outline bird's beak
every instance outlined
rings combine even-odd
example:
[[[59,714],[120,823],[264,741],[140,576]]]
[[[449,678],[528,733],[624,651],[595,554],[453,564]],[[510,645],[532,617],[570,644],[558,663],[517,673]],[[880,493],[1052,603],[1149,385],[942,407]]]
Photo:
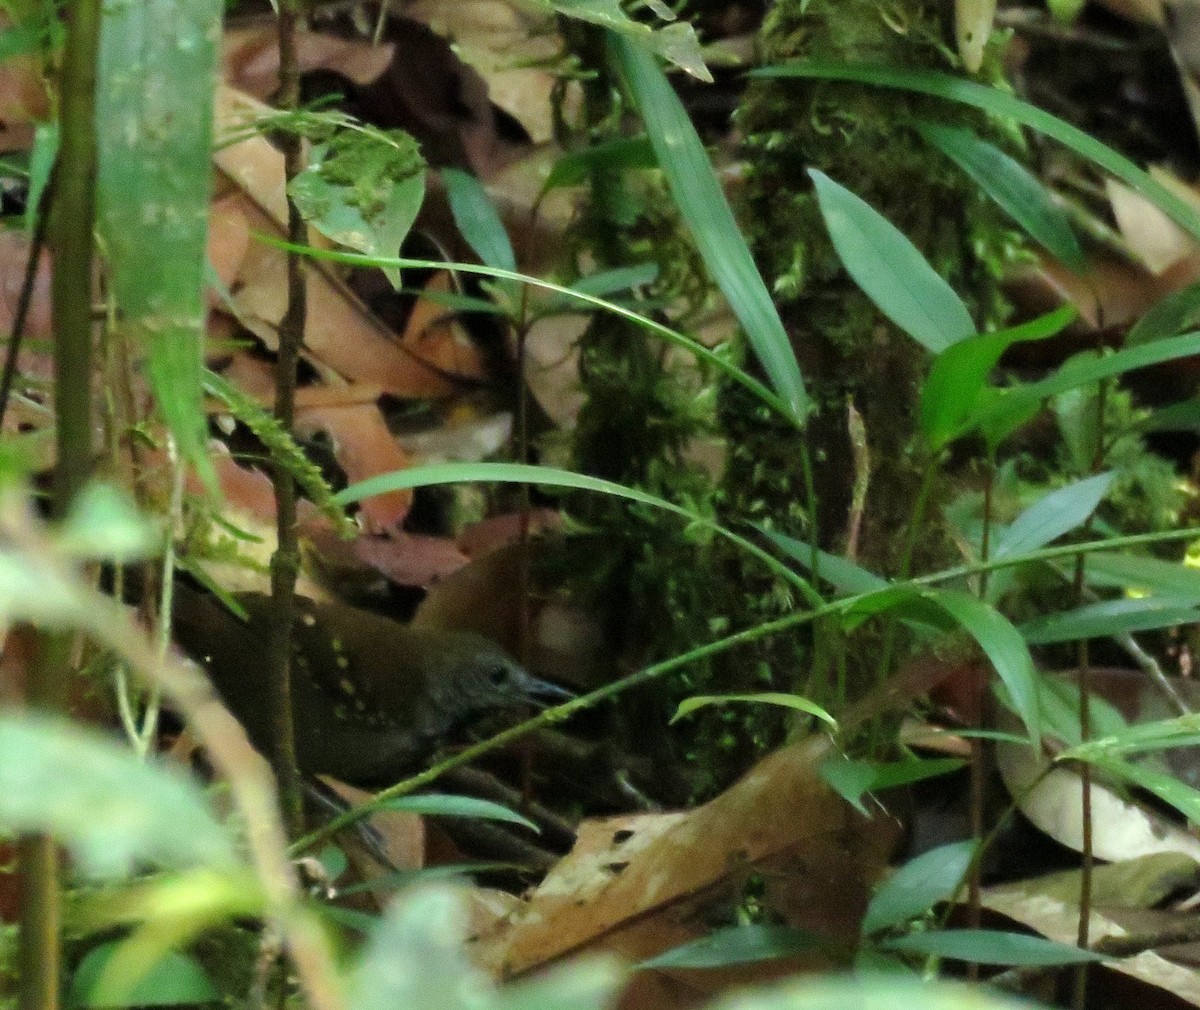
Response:
[[[527,699],[534,704],[544,708],[563,703],[578,697],[575,693],[544,680],[525,674],[523,678],[523,691]]]

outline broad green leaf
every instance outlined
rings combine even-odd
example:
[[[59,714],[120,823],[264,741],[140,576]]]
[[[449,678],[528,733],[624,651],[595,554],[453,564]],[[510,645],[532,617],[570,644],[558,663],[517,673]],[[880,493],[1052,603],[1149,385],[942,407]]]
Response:
[[[1012,698],[1014,709],[1035,744],[1041,739],[1041,721],[1036,674],[1028,648],[1017,629],[994,608],[963,592],[942,590],[930,593],[929,598],[935,602],[975,639],[993,666]]]
[[[1106,960],[1103,955],[1036,936],[989,930],[943,930],[921,933],[914,933],[884,941],[881,945],[885,950],[960,960],[988,965],[1033,966],[1065,965]]]
[[[1137,425],[1138,430],[1151,432],[1158,431],[1187,431],[1200,432],[1200,397],[1193,397],[1154,411],[1141,423]]]
[[[691,25],[682,21],[656,28],[632,19],[621,6],[620,0],[531,0],[540,6],[551,7],[566,16],[576,18],[607,29],[623,42],[635,47],[639,53],[655,53],[698,79],[711,84],[714,79],[705,64],[697,36]],[[655,5],[658,16],[666,20],[674,20],[674,14],[664,4]]]
[[[190,955],[177,951],[170,951],[133,984],[123,988],[119,996],[112,995],[113,989],[97,987],[107,966],[120,945],[119,941],[108,941],[88,952],[75,970],[72,980],[69,1004],[74,1007],[161,1006],[203,1003],[219,1000],[220,995],[202,966]]]
[[[712,277],[728,301],[775,391],[785,400],[795,421],[802,424],[810,407],[795,355],[771,295],[757,268],[690,117],[653,57],[623,38],[610,39],[612,57],[643,118],[661,170],[680,213]]]
[[[1115,477],[1114,470],[1077,481],[1047,494],[1021,513],[996,541],[991,557],[997,559],[1014,556],[1041,548],[1081,525],[1089,518],[1107,493]]]
[[[741,702],[769,704],[792,709],[817,717],[835,729],[837,725],[836,721],[824,708],[800,696],[786,693],[762,692],[764,693],[693,696],[683,700],[670,720],[672,724],[702,708],[712,705],[723,705],[730,702]]]
[[[953,898],[969,869],[977,848],[976,842],[966,840],[938,847],[914,858],[902,866],[876,891],[869,904],[862,925],[862,934],[867,935],[902,924],[924,913],[940,902]]]
[[[1179,335],[1200,326],[1200,281],[1170,293],[1158,300],[1127,333],[1123,346],[1129,347]]]
[[[828,944],[821,937],[808,931],[788,926],[751,924],[720,929],[702,938],[671,949],[639,964],[639,969],[696,968],[717,968],[786,958],[802,952],[825,948]]]
[[[457,169],[445,168],[440,173],[447,192],[452,213],[459,230],[484,264],[506,270],[516,271],[516,259],[507,231],[483,185],[475,176]]]
[[[80,729],[67,721],[25,713],[0,715],[0,829],[13,833],[42,832],[52,834],[68,848],[79,870],[88,877],[109,879],[127,875],[144,863],[172,867],[207,866],[226,868],[237,865],[232,838],[213,816],[197,783],[172,767],[140,761],[133,752],[101,734]]]
[[[908,90],[968,105],[1002,118],[1011,118],[1063,144],[1112,174],[1146,197],[1195,238],[1200,239],[1200,213],[1129,160],[1083,131],[1046,112],[1016,98],[1012,94],[945,73],[903,69],[899,67],[822,61],[798,61],[793,63],[764,67],[750,71],[750,76],[785,78],[813,78],[856,81],[862,83]]]
[[[1087,267],[1082,250],[1065,214],[1053,201],[1038,179],[1013,158],[969,129],[924,121],[916,126],[922,136],[953,161],[1036,241],[1077,275]]]
[[[612,958],[591,956],[572,958],[569,962],[538,972],[536,978],[511,983],[503,987],[497,994],[491,1010],[606,1010],[615,1005],[616,997],[625,978],[625,969]],[[476,1006],[468,1010],[479,1010]]]
[[[939,353],[976,331],[965,305],[945,280],[937,274],[907,237],[862,199],[815,168],[809,170],[824,220],[837,254],[851,277],[888,319],[931,352]]]
[[[1151,596],[1138,598],[1111,600],[1086,605],[1070,611],[1043,616],[1020,625],[1018,629],[1029,645],[1040,645],[1108,637],[1187,624],[1200,623],[1200,612],[1193,604],[1173,598]]]
[[[357,127],[336,130],[326,141],[314,147],[306,168],[288,185],[288,193],[306,220],[332,241],[369,255],[397,255],[423,203],[425,192],[425,164],[416,141],[404,131]],[[394,288],[400,288],[400,275],[397,269],[383,270]]]
[[[144,559],[153,555],[161,546],[161,533],[151,521],[139,514],[135,502],[122,488],[104,482],[94,482],[87,485],[74,500],[58,533],[57,544],[65,553],[82,559],[124,562]]]
[[[1059,332],[1075,318],[1078,312],[1071,306],[1065,306],[1028,323],[998,332],[968,337],[951,346],[937,356],[921,392],[920,424],[932,448],[937,450],[971,430],[973,415],[988,376],[995,367],[1003,353],[1015,342],[1044,339]]]
[[[449,794],[421,794],[398,797],[371,804],[374,809],[413,813],[425,816],[468,817],[506,822],[523,826],[535,832],[541,830],[534,822],[498,803],[474,797]]]
[[[1086,556],[1084,564],[1085,578],[1089,585],[1116,588],[1164,597],[1173,597],[1181,603],[1200,603],[1200,568],[1156,558],[1120,553],[1097,553]]]
[[[61,33],[61,25],[54,19],[53,8],[49,5],[43,5],[41,10],[22,16],[11,6],[6,5],[6,12],[11,18],[15,17],[15,22],[0,31],[0,61],[5,61],[24,54],[36,52],[47,46],[56,34]]]
[[[1173,337],[1082,360],[1076,359],[1069,362],[1053,374],[1037,382],[996,389],[984,390],[990,395],[974,412],[977,425],[986,430],[990,427],[1004,433],[1012,430],[1035,413],[1040,403],[1051,396],[1123,374],[1132,370],[1200,353],[1200,332]],[[995,443],[998,437],[989,433],[989,440]]]
[[[822,780],[863,814],[869,814],[861,799],[866,793],[912,783],[956,771],[964,766],[965,762],[959,759],[911,759],[892,762],[872,762],[850,759],[840,755],[832,755],[820,764],[819,773]]]
[[[709,518],[637,489],[594,477],[558,469],[520,464],[492,463],[461,463],[423,466],[379,475],[346,488],[335,496],[335,500],[344,505],[381,493],[418,487],[471,481],[509,483],[524,483],[598,492],[667,511],[684,518],[694,525],[716,533],[758,558],[772,571],[798,589],[813,603],[824,602],[808,582],[761,548]]]
[[[856,594],[884,589],[889,585],[886,580],[842,557],[818,550],[817,557],[820,578],[832,585],[839,593]],[[774,530],[759,525],[760,532],[769,539],[786,555],[811,571],[813,552],[810,544]]]
[[[653,147],[649,137],[643,135],[638,137],[613,139],[576,151],[567,153],[558,158],[551,170],[542,190],[542,195],[555,188],[581,185],[594,172],[601,169],[619,172],[656,167],[657,163]]]
[[[206,422],[201,391],[202,345],[206,314],[204,298],[211,171],[213,89],[218,67],[217,43],[224,6],[221,0],[104,0],[101,25],[96,102],[97,140],[97,222],[108,260],[108,278],[119,324],[147,348],[147,371],[159,410],[176,440],[180,454],[215,489],[215,476],[206,451]]]

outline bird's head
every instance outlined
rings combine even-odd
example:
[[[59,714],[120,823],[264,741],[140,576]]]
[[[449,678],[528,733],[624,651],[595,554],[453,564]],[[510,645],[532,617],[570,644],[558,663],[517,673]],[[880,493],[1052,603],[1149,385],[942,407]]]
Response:
[[[442,668],[428,680],[431,704],[445,712],[452,712],[461,717],[469,717],[496,710],[531,705],[544,707],[571,699],[574,695],[565,689],[531,675],[495,643],[481,636],[465,632],[440,632],[440,649],[434,662]]]

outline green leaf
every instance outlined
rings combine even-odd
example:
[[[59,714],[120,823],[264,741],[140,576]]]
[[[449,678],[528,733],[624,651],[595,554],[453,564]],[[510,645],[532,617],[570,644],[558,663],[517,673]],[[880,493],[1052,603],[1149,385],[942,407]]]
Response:
[[[581,292],[598,297],[605,297],[617,292],[623,291],[653,283],[659,272],[658,264],[649,262],[601,271],[580,278],[570,285],[572,291]]]
[[[990,556],[995,559],[1014,556],[1041,548],[1081,525],[1089,518],[1107,493],[1116,475],[1114,470],[1083,479],[1048,493],[1020,514],[997,540]]]
[[[965,765],[961,759],[936,759],[932,760],[910,759],[893,762],[870,762],[850,759],[838,754],[829,756],[819,767],[819,775],[831,788],[866,816],[870,814],[861,799],[866,793],[912,783],[958,770]]]
[[[622,8],[619,0],[531,0],[540,6],[551,6],[561,14],[606,28],[624,43],[647,55],[654,53],[700,80],[712,84],[713,78],[705,64],[697,36],[691,25],[683,21],[656,28],[632,19]],[[674,20],[674,14],[664,5],[656,5],[656,13],[667,20]]]
[[[1123,374],[1132,370],[1189,356],[1200,353],[1200,333],[1190,333],[1086,359],[1072,359],[1053,374],[1037,382],[998,389],[985,390],[991,396],[975,410],[976,423],[981,427],[996,426],[1001,430],[1010,430],[1036,412],[1038,405],[1051,396]]]
[[[308,166],[288,185],[288,193],[306,220],[332,241],[369,255],[396,255],[414,223],[425,196],[425,164],[416,141],[403,130],[381,130],[359,126],[335,130],[323,143],[314,148]],[[394,288],[400,288],[400,275],[397,269],[383,270]]]
[[[799,953],[827,947],[827,942],[814,933],[793,927],[761,924],[751,924],[720,929],[700,939],[683,944],[638,964],[639,969],[715,968],[787,958]]]
[[[764,67],[750,71],[750,76],[782,78],[813,78],[851,81],[912,91],[965,104],[1002,118],[1011,118],[1061,143],[1107,171],[1147,198],[1195,238],[1200,239],[1200,212],[1120,154],[1083,131],[1046,112],[1016,98],[1009,93],[948,74],[931,71],[910,70],[889,66],[821,61],[799,61],[794,63]]]
[[[1145,765],[1123,761],[1109,755],[1089,752],[1080,747],[1069,753],[1076,759],[1084,760],[1113,778],[1145,790],[1173,808],[1194,823],[1200,820],[1200,791],[1173,775],[1158,771]],[[1179,745],[1196,745],[1191,742]]]
[[[1087,267],[1082,250],[1065,214],[1052,200],[1044,187],[1026,168],[994,145],[982,139],[970,129],[923,121],[916,126],[923,138],[952,160],[1037,242],[1076,274],[1082,274]]]
[[[37,217],[41,210],[41,202],[57,156],[59,145],[59,127],[57,122],[36,124],[34,140],[29,160],[29,185],[25,213],[25,227],[32,233],[35,227]]]
[[[976,331],[965,305],[945,280],[937,274],[907,237],[863,200],[815,168],[809,170],[824,219],[835,249],[848,273],[887,318],[927,349],[938,354]]]
[[[387,268],[449,269],[459,273],[494,277],[499,280],[514,281],[575,300],[578,304],[608,312],[627,320],[668,342],[684,349],[698,360],[719,371],[746,389],[761,402],[782,417],[795,421],[796,415],[790,405],[756,379],[732,363],[727,355],[711,350],[693,339],[621,304],[599,298],[540,278],[472,263],[438,261],[401,257],[377,257],[289,244],[272,236],[258,234],[257,240],[273,247],[297,252],[314,259],[360,266]]]
[[[1173,598],[1151,596],[1138,598],[1111,600],[1086,605],[1073,610],[1039,617],[1019,626],[1018,630],[1030,646],[1108,637],[1200,622],[1200,610],[1188,602]]]
[[[1107,727],[1099,731],[1096,736],[1085,743],[1080,743],[1078,735],[1073,740],[1074,746],[1058,756],[1060,760],[1085,760],[1090,761],[1114,758],[1119,755],[1134,755],[1186,746],[1195,746],[1200,740],[1200,714],[1190,713],[1178,717],[1114,729]]]
[[[970,595],[956,591],[940,590],[927,594],[976,640],[1009,692],[1014,709],[1035,745],[1040,741],[1041,723],[1036,673],[1027,645],[1015,627],[998,611]]]
[[[693,696],[683,700],[670,720],[671,724],[700,709],[712,705],[723,705],[730,702],[743,702],[769,704],[792,709],[817,717],[836,730],[837,722],[824,708],[798,695],[782,693],[765,692],[763,693]]]
[[[517,269],[515,254],[505,227],[483,185],[475,176],[457,169],[443,168],[441,174],[455,222],[460,232],[484,264],[513,272]]]
[[[1150,557],[1119,553],[1096,553],[1085,557],[1085,578],[1089,585],[1116,588],[1164,597],[1173,597],[1181,603],[1186,602],[1200,603],[1200,568]]]
[[[1067,965],[1106,960],[1103,955],[1036,936],[989,930],[944,930],[935,932],[915,933],[885,941],[880,945],[885,950],[960,960],[989,965],[1029,966]]]
[[[818,550],[817,561],[820,578],[832,585],[838,592],[846,594],[868,593],[887,588],[888,584],[886,580],[842,557]],[[813,553],[811,544],[759,525],[758,530],[789,557],[811,571]]]
[[[421,794],[394,798],[371,804],[372,809],[413,813],[425,816],[468,817],[505,822],[520,825],[536,832],[541,830],[534,822],[498,803],[473,797],[449,794]]]
[[[481,482],[524,483],[598,492],[667,511],[723,537],[759,559],[772,571],[786,580],[813,602],[823,602],[809,583],[763,549],[709,518],[640,490],[598,478],[559,469],[521,464],[491,463],[452,463],[410,468],[373,477],[345,489],[335,496],[335,501],[345,505],[380,493],[443,484],[476,481]]]
[[[1161,297],[1138,321],[1127,333],[1123,346],[1130,347],[1179,335],[1200,325],[1200,281]]]
[[[654,168],[658,163],[649,137],[643,135],[638,137],[613,139],[562,155],[555,163],[542,189],[542,195],[555,188],[574,186],[582,184],[595,172],[601,170],[616,172]]]
[[[91,878],[113,878],[128,875],[138,865],[234,867],[237,863],[231,838],[214,817],[196,783],[173,767],[140,761],[133,753],[102,734],[84,731],[67,721],[27,714],[0,715],[0,828],[14,833],[41,832],[52,834],[68,848],[80,871]]]
[[[183,460],[196,468],[211,490],[217,485],[206,449],[207,430],[200,382],[206,310],[204,298],[211,175],[213,85],[218,69],[217,45],[224,6],[221,0],[104,0],[96,97],[97,145],[97,223],[108,258],[108,276],[118,321],[148,350],[148,375],[159,409],[175,439]]]
[[[119,997],[114,987],[98,985],[120,944],[117,940],[98,945],[87,953],[76,969],[72,979],[69,1005],[77,1007],[168,1006],[201,1003],[219,1000],[220,995],[201,965],[191,955],[171,950],[133,984],[119,986]]]
[[[932,448],[937,450],[972,430],[975,412],[987,379],[1005,351],[1015,342],[1044,339],[1058,333],[1078,315],[1074,307],[1068,305],[1022,325],[998,332],[968,337],[951,346],[937,356],[922,390],[919,416],[921,427]]]
[[[967,840],[944,845],[926,852],[903,865],[876,891],[869,904],[862,926],[863,935],[868,935],[902,924],[924,913],[940,902],[952,899],[967,873],[978,847],[974,841]]]
[[[786,400],[795,421],[802,424],[810,406],[796,357],[770,294],[754,262],[701,141],[683,105],[652,56],[621,38],[610,38],[610,49],[615,63],[644,120],[653,148],[678,210],[688,228],[709,271],[744,330],[773,388]]]
[[[57,541],[59,548],[68,554],[83,559],[128,562],[153,556],[161,546],[161,530],[138,512],[136,504],[124,489],[108,483],[94,482],[87,485],[74,500],[58,534]]]

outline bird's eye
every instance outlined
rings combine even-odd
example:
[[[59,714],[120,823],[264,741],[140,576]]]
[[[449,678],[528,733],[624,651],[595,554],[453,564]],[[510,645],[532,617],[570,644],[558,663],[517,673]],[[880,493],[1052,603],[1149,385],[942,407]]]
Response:
[[[487,677],[489,683],[493,686],[499,687],[504,685],[507,681],[509,676],[509,671],[507,667],[503,665],[497,665],[489,670]]]

